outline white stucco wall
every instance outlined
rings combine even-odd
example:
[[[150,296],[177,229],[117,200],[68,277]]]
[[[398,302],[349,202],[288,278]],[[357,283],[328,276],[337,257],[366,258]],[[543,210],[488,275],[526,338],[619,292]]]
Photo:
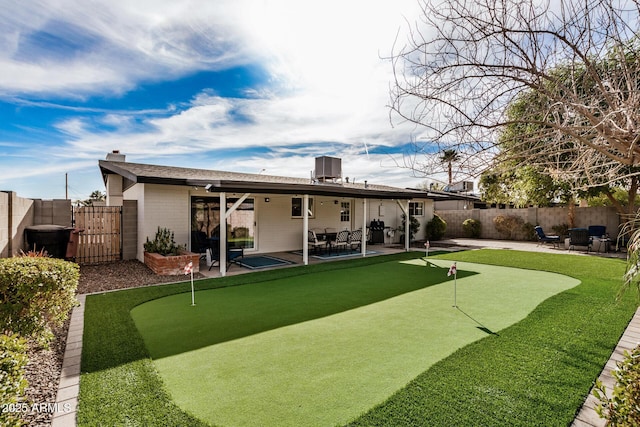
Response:
[[[125,192],[123,197],[127,200],[138,200],[138,242],[137,259],[144,261],[144,250],[143,246],[147,239],[154,239],[158,227],[167,228],[174,232],[175,240],[178,245],[189,245],[190,232],[190,202],[189,187],[151,184],[137,184]]]

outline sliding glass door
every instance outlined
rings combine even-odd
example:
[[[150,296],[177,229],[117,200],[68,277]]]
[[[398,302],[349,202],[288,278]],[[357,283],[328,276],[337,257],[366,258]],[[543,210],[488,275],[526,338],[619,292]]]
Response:
[[[253,198],[247,198],[243,202],[227,219],[227,240],[232,247],[240,247],[248,249],[255,249],[255,204]],[[219,237],[220,211],[220,197],[192,197],[191,204],[192,231],[200,231],[206,234],[208,238],[215,237]],[[227,210],[237,202],[238,198],[227,198]]]

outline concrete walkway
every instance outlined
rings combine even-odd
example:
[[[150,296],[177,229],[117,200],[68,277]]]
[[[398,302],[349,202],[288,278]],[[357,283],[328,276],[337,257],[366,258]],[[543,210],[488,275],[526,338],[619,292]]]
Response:
[[[76,419],[78,403],[80,376],[80,364],[84,319],[84,310],[86,294],[76,296],[80,304],[72,311],[56,402],[58,410],[53,414],[52,427],[77,427]],[[447,239],[431,243],[431,250],[464,250],[485,248],[518,250],[536,252],[565,253],[588,256],[600,256],[625,258],[626,254],[612,252],[608,253],[577,251],[570,252],[563,248],[555,248],[550,245],[539,245],[534,242],[527,242],[475,239],[464,239]],[[624,351],[630,351],[640,343],[640,308],[639,308],[599,377],[609,391],[613,388],[614,380],[610,372],[616,368],[616,362],[622,360]],[[571,427],[602,427],[606,425],[605,420],[599,418],[594,408],[598,401],[590,394],[573,423]],[[379,254],[392,253],[403,250],[395,248],[378,248]],[[210,273],[201,264],[201,270],[207,271],[207,276],[213,277],[217,275],[214,268]],[[251,271],[238,267],[238,271],[229,272],[233,274],[240,274]]]
[[[63,360],[61,373],[56,400],[56,411],[53,416],[52,423],[52,427],[75,427],[78,401],[80,378],[80,368],[84,320],[84,310],[86,295],[77,295],[78,304],[72,311]]]

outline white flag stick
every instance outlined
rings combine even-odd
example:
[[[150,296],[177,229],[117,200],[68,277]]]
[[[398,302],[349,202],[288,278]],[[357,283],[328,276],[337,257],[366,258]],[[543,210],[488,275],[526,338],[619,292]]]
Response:
[[[192,306],[195,306],[195,302],[194,285],[193,270],[191,270],[191,284],[192,302]]]
[[[458,272],[454,273],[454,303],[453,307],[456,307],[457,309],[457,273]]]
[[[449,276],[453,275],[454,277],[454,303],[453,307],[457,307],[457,264],[455,261],[450,268],[447,275]]]
[[[191,284],[192,304],[192,306],[195,306],[194,284],[193,271],[193,262],[189,262],[184,268],[184,273],[186,274],[190,274]]]

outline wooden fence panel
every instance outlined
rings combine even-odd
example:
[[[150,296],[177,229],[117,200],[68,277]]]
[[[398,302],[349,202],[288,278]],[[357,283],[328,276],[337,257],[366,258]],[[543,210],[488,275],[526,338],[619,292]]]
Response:
[[[120,260],[122,257],[122,207],[116,206],[83,206],[74,209],[75,228],[83,230],[79,235],[78,249],[76,259],[77,263],[93,263],[106,262]]]

